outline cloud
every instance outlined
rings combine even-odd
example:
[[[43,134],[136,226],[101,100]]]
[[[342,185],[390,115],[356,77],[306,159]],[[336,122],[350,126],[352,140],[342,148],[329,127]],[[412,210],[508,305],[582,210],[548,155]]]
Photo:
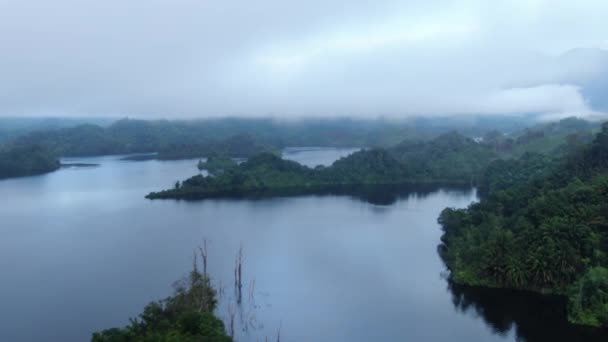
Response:
[[[488,2],[479,0],[381,1],[328,1],[288,2],[276,0],[243,1],[157,0],[142,1],[4,0],[0,5],[0,115],[123,115],[147,117],[199,117],[228,115],[285,117],[350,115],[399,117],[420,115],[537,113],[547,116],[597,116],[608,108],[603,92],[608,74],[608,57],[604,50],[608,25],[603,18],[608,8],[606,1],[522,0]]]
[[[527,113],[531,112],[538,113],[554,114],[563,113],[568,116],[573,115],[590,116],[596,113],[589,110],[588,106],[581,94],[579,88],[571,85],[547,84],[544,85],[526,88],[512,88],[496,92],[485,98],[480,103],[480,107],[483,113]]]

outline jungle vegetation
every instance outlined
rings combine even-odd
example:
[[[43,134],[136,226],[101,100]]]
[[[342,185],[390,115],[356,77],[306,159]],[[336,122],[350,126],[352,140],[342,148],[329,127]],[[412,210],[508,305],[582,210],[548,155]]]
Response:
[[[148,304],[137,319],[131,319],[129,325],[123,328],[113,328],[94,333],[92,337],[92,342],[187,342],[230,342],[234,340],[227,333],[223,322],[213,313],[217,305],[216,290],[211,286],[209,276],[199,272],[195,265],[189,276],[176,283],[174,294],[166,299]]]
[[[0,148],[0,179],[6,178],[36,175],[54,171],[60,167],[60,163],[55,155],[45,148],[37,145],[28,145],[26,146],[13,146],[9,148]]]
[[[460,284],[511,288],[564,295],[569,298],[569,320],[574,323],[596,326],[608,326],[608,122],[591,143],[570,151],[556,160],[547,162],[546,157],[528,154],[517,160],[505,161],[497,160],[487,168],[484,178],[488,195],[466,209],[445,209],[439,219],[444,231],[440,252],[450,270],[453,281]]]
[[[181,186],[148,195],[149,199],[164,198],[175,198],[194,199],[198,198],[236,196],[259,194],[267,192],[286,193],[296,193],[307,192],[342,186],[378,184],[397,184],[405,182],[405,171],[401,164],[397,161],[385,150],[374,149],[358,152],[337,161],[330,167],[322,167],[310,168],[293,161],[285,160],[274,154],[269,153],[259,154],[236,166],[224,170],[219,174],[206,176],[197,175],[181,182]]]
[[[237,162],[230,158],[229,157],[214,153],[207,157],[206,161],[199,160],[197,167],[201,171],[205,170],[211,175],[216,176],[227,171],[229,171],[238,166]]]
[[[241,165],[233,165],[220,174],[197,175],[181,182],[181,187],[149,194],[148,198],[186,198],[191,199],[222,196],[226,197],[265,193],[279,194],[284,193],[320,192],[328,189],[349,186],[398,184],[429,184],[476,185],[482,188],[509,187],[516,181],[526,178],[542,169],[547,169],[551,163],[551,159],[574,151],[584,144],[575,139],[553,148],[554,154],[525,153],[520,159],[514,159],[511,153],[497,150],[495,145],[496,137],[488,142],[478,141],[456,132],[448,132],[426,141],[404,141],[389,149],[373,148],[360,151],[339,160],[330,166],[309,168],[290,161],[281,160],[278,156],[270,154],[257,154]],[[558,132],[572,132],[571,125],[576,131],[580,127],[566,119],[552,126]],[[520,178],[507,174],[507,170],[516,170]],[[589,128],[586,124],[582,124],[585,130]],[[215,158],[214,165],[220,161]],[[525,164],[528,169],[521,168]]]

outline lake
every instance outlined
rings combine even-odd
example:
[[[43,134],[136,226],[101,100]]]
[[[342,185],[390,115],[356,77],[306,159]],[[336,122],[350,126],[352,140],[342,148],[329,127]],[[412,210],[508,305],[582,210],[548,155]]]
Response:
[[[428,188],[382,189],[380,195],[367,191],[349,194],[256,199],[185,201],[143,199],[147,193],[168,187],[196,173],[196,160],[170,161],[122,161],[120,156],[65,159],[69,163],[97,163],[101,166],[65,168],[47,175],[0,181],[0,237],[0,341],[88,341],[93,331],[127,324],[149,302],[171,295],[172,284],[191,269],[193,251],[206,239],[209,251],[209,271],[217,288],[221,288],[218,315],[227,320],[230,305],[237,309],[237,341],[275,340],[280,330],[281,341],[517,341],[582,341],[597,337],[590,332],[565,325],[564,304],[560,299],[512,292],[453,287],[445,278],[446,270],[437,253],[441,230],[435,219],[444,207],[464,207],[478,199],[474,189]],[[286,149],[284,157],[311,165],[328,164],[354,149],[314,149]],[[234,305],[233,271],[236,254],[241,246],[244,254],[244,299],[240,306]]]

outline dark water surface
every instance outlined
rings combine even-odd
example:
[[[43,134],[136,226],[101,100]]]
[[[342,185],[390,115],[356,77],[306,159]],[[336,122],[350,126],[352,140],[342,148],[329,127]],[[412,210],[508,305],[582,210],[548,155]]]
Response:
[[[66,168],[48,175],[0,181],[0,341],[87,341],[93,331],[124,325],[149,302],[171,295],[171,284],[191,268],[193,249],[207,238],[209,250],[209,269],[215,285],[222,288],[218,314],[226,319],[229,305],[234,305],[232,284],[235,255],[241,245],[244,251],[244,301],[237,310],[238,341],[275,340],[279,329],[282,341],[515,341],[518,337],[525,341],[568,341],[585,340],[583,332],[565,325],[562,302],[549,298],[450,286],[443,276],[445,270],[436,250],[441,232],[435,218],[444,207],[463,207],[477,199],[473,190],[419,188],[344,195],[307,196],[252,200],[150,201],[143,198],[148,192],[162,189],[196,173],[196,161],[121,161],[117,156],[64,160],[73,163],[98,163],[98,167]],[[313,165],[330,162],[351,150],[286,151],[287,157]]]

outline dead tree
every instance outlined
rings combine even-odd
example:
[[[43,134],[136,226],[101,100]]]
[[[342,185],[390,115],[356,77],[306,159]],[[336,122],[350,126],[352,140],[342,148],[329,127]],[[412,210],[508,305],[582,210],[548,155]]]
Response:
[[[234,335],[235,331],[234,326],[236,312],[236,308],[233,304],[232,301],[229,305],[228,310],[230,321],[230,336],[234,341]]]
[[[192,288],[196,285],[197,279],[197,275],[199,274],[198,270],[197,259],[198,259],[195,250],[193,253],[193,269],[192,273],[190,277],[190,287]]]
[[[281,325],[282,325],[281,323],[277,331],[277,340],[275,341],[280,342],[281,330]]]
[[[242,300],[242,274],[243,254],[243,250],[242,245],[239,249],[236,259],[235,264],[235,287],[237,298],[237,303],[240,304]]]
[[[254,302],[255,283],[255,279],[253,279],[250,284],[249,293],[249,298],[250,304],[253,304]]]
[[[199,246],[199,250],[201,255],[201,257],[203,264],[203,274],[206,278],[207,276],[207,259],[208,255],[207,244],[206,239],[204,239],[203,243],[203,247]]]

